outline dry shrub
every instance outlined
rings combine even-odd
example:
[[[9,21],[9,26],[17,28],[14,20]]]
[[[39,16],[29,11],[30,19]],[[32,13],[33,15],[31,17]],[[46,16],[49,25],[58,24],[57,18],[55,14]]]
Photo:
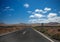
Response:
[[[60,34],[56,34],[51,36],[53,39],[60,40]]]

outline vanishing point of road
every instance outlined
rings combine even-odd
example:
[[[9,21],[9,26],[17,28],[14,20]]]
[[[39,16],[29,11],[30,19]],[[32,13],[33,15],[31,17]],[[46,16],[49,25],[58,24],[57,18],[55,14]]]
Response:
[[[50,41],[42,36],[43,35],[38,34],[37,32],[30,28],[25,29],[20,31],[18,31],[11,33],[1,36],[0,37],[0,42],[52,42]]]

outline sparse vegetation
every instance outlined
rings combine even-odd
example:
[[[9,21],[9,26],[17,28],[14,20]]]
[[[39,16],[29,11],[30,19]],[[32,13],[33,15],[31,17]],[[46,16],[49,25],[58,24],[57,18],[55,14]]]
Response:
[[[35,29],[43,33],[51,38],[55,39],[60,41],[60,27],[58,26],[55,27],[51,26],[53,27],[48,26],[50,27],[46,26],[41,27],[43,26],[35,26],[37,27],[32,27]]]
[[[56,35],[52,35],[51,38],[55,39],[60,41],[60,34],[54,34]]]
[[[60,32],[60,29],[57,30]]]
[[[22,30],[29,27],[30,26],[22,25],[17,25],[19,26],[15,25],[16,26],[12,25],[11,26],[5,25],[7,26],[0,26],[0,34],[2,34],[10,32]]]

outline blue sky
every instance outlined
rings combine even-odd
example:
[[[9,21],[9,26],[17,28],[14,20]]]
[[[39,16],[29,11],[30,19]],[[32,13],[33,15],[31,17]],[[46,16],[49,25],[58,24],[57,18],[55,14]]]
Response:
[[[7,24],[11,24],[24,23],[44,23],[55,22],[59,22],[60,24],[60,0],[0,0],[0,22],[3,22]]]

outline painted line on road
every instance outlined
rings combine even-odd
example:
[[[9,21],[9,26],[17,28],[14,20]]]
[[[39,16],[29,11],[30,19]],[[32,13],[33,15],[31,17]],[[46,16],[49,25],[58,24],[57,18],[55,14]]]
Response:
[[[52,40],[48,37],[42,33],[32,28],[32,29],[41,35],[45,38],[52,42],[55,42]]]
[[[24,31],[22,34],[24,35],[27,31]]]

